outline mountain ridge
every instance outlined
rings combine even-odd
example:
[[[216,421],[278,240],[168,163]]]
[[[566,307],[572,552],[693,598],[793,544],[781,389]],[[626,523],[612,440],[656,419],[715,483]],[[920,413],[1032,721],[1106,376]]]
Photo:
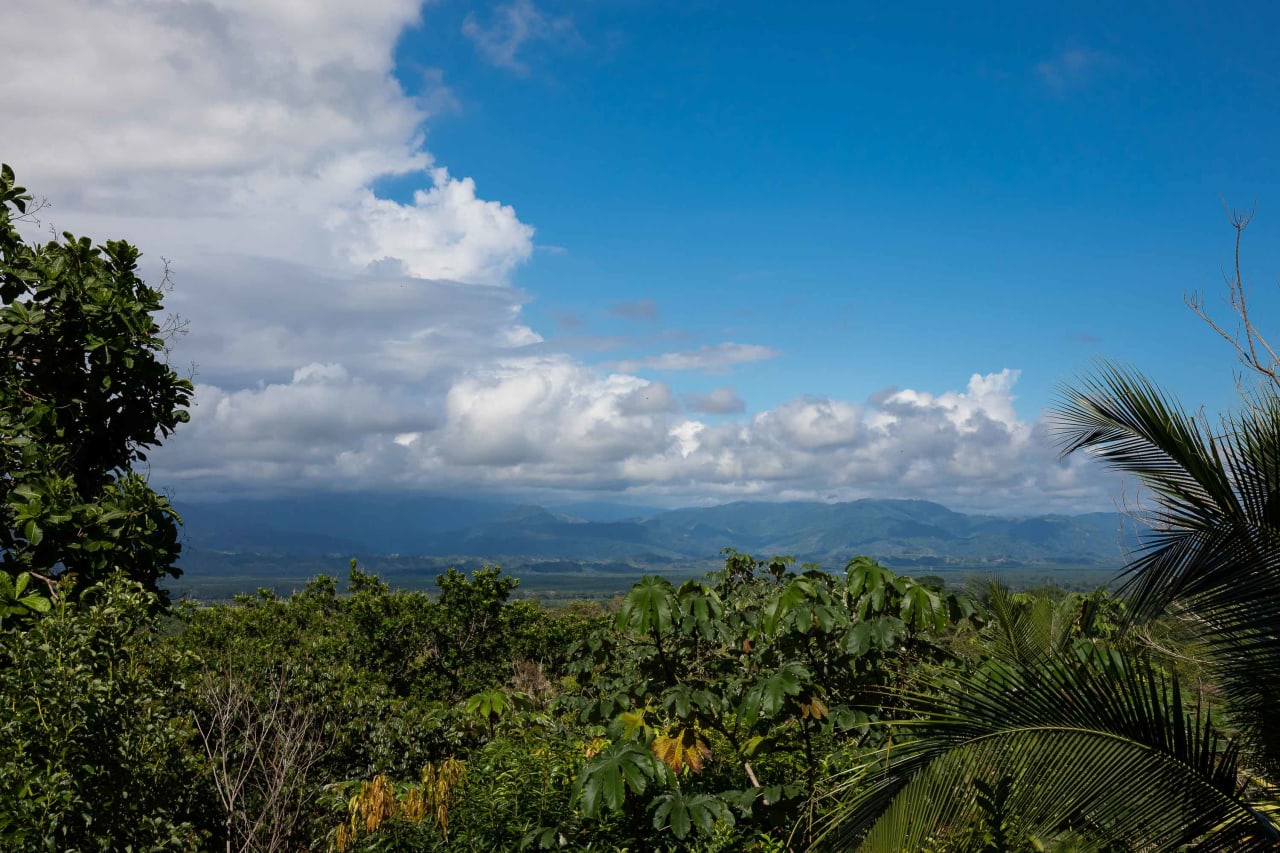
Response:
[[[1049,514],[1009,517],[958,512],[931,501],[871,498],[841,503],[740,501],[727,504],[660,511],[630,519],[592,520],[534,504],[435,496],[335,496],[178,505],[186,521],[184,542],[195,549],[227,553],[405,555],[489,558],[512,555],[566,560],[707,560],[727,547],[760,555],[786,554],[821,564],[840,563],[857,553],[913,564],[959,562],[1122,566],[1124,547],[1137,541],[1137,523],[1119,513]]]

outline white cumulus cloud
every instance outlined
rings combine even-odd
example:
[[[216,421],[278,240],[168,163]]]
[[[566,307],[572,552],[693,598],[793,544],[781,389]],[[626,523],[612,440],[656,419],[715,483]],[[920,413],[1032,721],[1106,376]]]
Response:
[[[472,179],[452,179],[443,167],[431,170],[433,188],[416,192],[410,205],[378,198],[366,191],[359,204],[343,210],[332,219],[339,247],[354,264],[368,266],[384,261],[396,261],[405,274],[421,278],[483,283],[503,281],[515,266],[528,258],[532,250],[533,228],[519,221],[512,207],[478,199]]]
[[[561,355],[496,360],[458,376],[442,394],[405,405],[403,398],[372,399],[371,389],[332,365],[308,365],[284,385],[209,395],[217,411],[176,442],[220,440],[226,468],[200,472],[214,482],[243,480],[244,460],[260,457],[271,475],[303,488],[341,471],[348,487],[505,488],[595,491],[612,488],[654,501],[681,503],[708,499],[918,497],[973,509],[1078,509],[1097,506],[1100,497],[1114,492],[1114,481],[1081,458],[1058,461],[1041,424],[1012,416],[1014,371],[973,376],[965,390],[937,394],[897,389],[858,403],[804,396],[749,416],[712,425],[680,415],[667,385],[620,373],[604,374]],[[283,436],[297,440],[312,420],[313,452],[286,454],[282,448],[260,441],[272,411],[282,412]],[[317,466],[315,453],[329,454],[329,467]]]
[[[47,217],[56,226],[98,235],[126,235],[148,252],[181,261],[197,249],[293,261],[332,270],[361,269],[381,260],[412,276],[498,284],[532,252],[532,230],[507,206],[481,199],[471,179],[450,177],[422,146],[421,128],[429,107],[406,95],[392,74],[394,44],[402,30],[419,21],[419,0],[372,0],[354,5],[344,0],[210,0],[200,3],[76,0],[19,0],[7,6],[0,34],[0,110],[23,119],[0,126],[0,145],[26,185],[55,202]],[[407,204],[375,197],[369,189],[375,180],[391,175],[416,176],[424,188]]]

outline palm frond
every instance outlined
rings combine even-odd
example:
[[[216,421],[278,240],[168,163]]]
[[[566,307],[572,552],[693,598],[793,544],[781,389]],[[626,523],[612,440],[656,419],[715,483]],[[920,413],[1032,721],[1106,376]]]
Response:
[[[1031,601],[1018,600],[1011,590],[1001,582],[993,580],[988,583],[984,600],[990,616],[989,623],[980,638],[985,650],[993,657],[1004,662],[1024,666],[1039,664],[1062,653],[1070,644],[1078,608],[1076,601],[1068,596],[1055,600],[1047,596],[1037,596]]]
[[[1133,556],[1122,589],[1135,619],[1148,620],[1172,611],[1187,615],[1201,627],[1203,646],[1236,720],[1255,741],[1257,759],[1271,776],[1280,771],[1280,573],[1280,400],[1274,387],[1259,388],[1240,411],[1224,418],[1218,434],[1212,434],[1142,376],[1103,364],[1099,374],[1067,397],[1055,424],[1067,453],[1086,448],[1112,467],[1138,476],[1158,499],[1149,519],[1152,528]]]
[[[1218,850],[1269,849],[1280,840],[1280,830],[1245,800],[1237,780],[1238,747],[1212,730],[1206,712],[1184,710],[1178,681],[1166,681],[1144,663],[1116,653],[1080,648],[1078,654],[1030,668],[995,663],[974,674],[939,684],[936,696],[914,695],[908,699],[920,717],[908,726],[912,739],[894,746],[879,764],[855,774],[835,796],[847,798],[833,811],[817,846],[821,849],[909,850],[968,831],[979,817],[975,783],[1009,780],[1009,809],[1022,833],[1040,835],[1072,830],[1092,838],[1158,851],[1189,845]]]
[[[1140,373],[1102,362],[1094,375],[1082,377],[1077,388],[1064,389],[1062,402],[1052,416],[1051,428],[1058,437],[1063,456],[1085,449],[1110,467],[1135,475],[1158,498],[1163,509],[1181,518],[1184,524],[1211,523],[1225,512],[1229,514],[1235,509],[1236,497],[1213,438],[1203,423],[1192,415]]]

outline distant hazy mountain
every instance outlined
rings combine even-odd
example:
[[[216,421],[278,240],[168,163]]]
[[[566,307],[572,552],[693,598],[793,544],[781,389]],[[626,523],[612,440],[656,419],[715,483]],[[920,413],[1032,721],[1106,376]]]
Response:
[[[857,553],[924,563],[947,560],[1038,563],[1103,563],[1117,566],[1121,562],[1123,534],[1132,538],[1133,524],[1117,514],[1099,513],[1075,516],[1051,515],[1026,518],[1010,518],[961,514],[932,502],[872,499],[846,503],[731,504],[705,509],[679,510],[655,517],[649,523],[663,531],[667,540],[692,544],[711,540],[754,553],[787,554],[824,563],[842,562]]]
[[[512,512],[515,504],[437,496],[406,495],[334,494],[299,498],[259,499],[221,502],[178,502],[176,508],[183,517],[186,542],[201,549],[284,554],[328,554],[339,552],[382,554],[401,553],[428,553],[419,549],[426,536],[489,522]]]
[[[613,505],[588,520],[580,513],[554,512],[543,507],[435,496],[333,495],[300,499],[181,504],[188,544],[198,549],[269,554],[415,555],[490,558],[521,556],[572,560],[656,562],[709,559],[726,546],[761,556],[785,554],[831,566],[863,553],[901,565],[964,564],[1048,565],[1053,564],[1120,566],[1125,546],[1134,544],[1135,523],[1115,513],[1012,518],[959,513],[927,501],[871,500],[831,504],[815,502],[767,503],[741,502],[712,507],[681,509],[631,518],[620,517],[625,510]]]
[[[613,521],[645,519],[661,513],[662,509],[648,506],[601,501],[602,502],[576,502],[565,504],[558,504],[546,507],[550,510],[589,521]]]

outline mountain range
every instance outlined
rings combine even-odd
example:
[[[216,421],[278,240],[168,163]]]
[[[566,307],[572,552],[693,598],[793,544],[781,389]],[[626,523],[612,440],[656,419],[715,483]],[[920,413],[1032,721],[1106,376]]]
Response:
[[[786,554],[828,566],[841,565],[854,555],[867,554],[897,565],[1066,565],[1118,567],[1124,563],[1125,546],[1136,542],[1137,523],[1117,513],[1013,517],[965,514],[928,501],[871,499],[840,503],[802,502],[739,502],[716,506],[667,510],[605,505],[594,507],[594,519],[582,511],[444,496],[364,495],[327,495],[301,498],[179,503],[188,550],[241,554],[466,557],[498,560],[516,555],[529,559],[626,562],[651,564],[709,560],[727,546],[759,556]]]

